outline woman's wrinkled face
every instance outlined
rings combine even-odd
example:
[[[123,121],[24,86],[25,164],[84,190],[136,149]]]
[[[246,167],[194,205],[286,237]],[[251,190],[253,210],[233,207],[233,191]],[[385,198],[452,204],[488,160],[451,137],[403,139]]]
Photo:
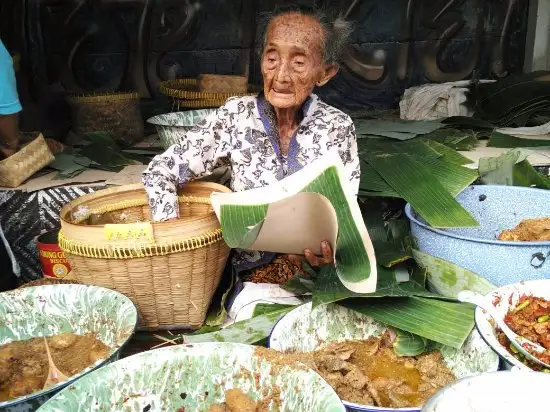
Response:
[[[323,59],[323,45],[324,35],[322,26],[314,18],[296,13],[291,13],[276,17],[267,28],[267,36],[261,63],[261,67],[264,80],[264,92],[267,99],[274,107],[283,109],[300,107],[311,93],[316,83],[323,81],[326,75],[326,70]]]

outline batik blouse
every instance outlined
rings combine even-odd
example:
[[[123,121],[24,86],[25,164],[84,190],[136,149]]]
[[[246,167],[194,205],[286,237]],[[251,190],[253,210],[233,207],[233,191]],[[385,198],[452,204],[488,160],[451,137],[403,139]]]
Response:
[[[292,138],[286,155],[280,151],[277,123],[274,109],[261,93],[257,96],[238,97],[229,99],[225,104],[200,122],[187,133],[180,143],[172,146],[164,153],[156,156],[144,172],[143,179],[154,221],[163,221],[178,217],[176,188],[189,181],[206,176],[218,167],[229,166],[231,173],[230,186],[233,191],[241,191],[270,185],[292,174],[329,151],[336,151],[340,156],[356,195],[359,185],[360,172],[354,124],[348,115],[322,101],[315,95],[311,95],[302,107],[303,118]],[[255,268],[270,262],[276,256],[271,253],[238,250],[233,261],[238,271]]]

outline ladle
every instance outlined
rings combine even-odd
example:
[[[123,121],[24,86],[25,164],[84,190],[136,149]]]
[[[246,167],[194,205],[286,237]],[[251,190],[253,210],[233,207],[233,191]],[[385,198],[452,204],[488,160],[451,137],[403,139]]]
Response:
[[[63,374],[56,366],[53,361],[48,343],[46,337],[43,337],[46,348],[49,366],[49,370],[43,389],[45,389],[55,385],[68,379],[68,377]]]

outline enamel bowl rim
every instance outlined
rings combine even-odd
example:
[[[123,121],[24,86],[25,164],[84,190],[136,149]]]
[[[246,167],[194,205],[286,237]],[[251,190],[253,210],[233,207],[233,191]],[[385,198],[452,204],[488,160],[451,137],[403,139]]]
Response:
[[[0,402],[0,411],[4,408],[11,408],[44,396],[48,396],[53,392],[57,392],[74,383],[83,377],[94,371],[103,367],[108,361],[119,353],[127,344],[135,332],[138,319],[137,308],[129,298],[118,291],[98,286],[81,284],[55,284],[53,285],[42,285],[29,287],[22,289],[16,289],[0,293],[0,294],[13,294],[26,293],[23,291],[31,290],[57,288],[63,289],[80,288],[103,290],[112,295],[120,298],[133,309],[134,321],[134,325],[124,342],[112,348],[111,353],[105,358],[96,363],[89,366],[79,373],[71,376],[67,381],[61,382],[47,389],[43,389],[25,396],[19,397],[8,401]]]
[[[496,239],[491,239],[460,235],[433,227],[421,221],[415,216],[416,212],[412,207],[410,203],[407,203],[405,207],[405,213],[411,223],[413,223],[427,230],[443,236],[471,242],[489,244],[499,246],[531,247],[535,247],[539,246],[544,247],[550,247],[550,241],[504,241]],[[525,191],[545,193],[546,195],[550,195],[549,191],[545,189],[530,188],[514,186],[492,185],[470,185],[461,192],[462,193],[469,190],[482,187],[499,188],[502,190]]]
[[[94,379],[96,375],[108,373],[109,369],[115,369],[121,367],[127,363],[134,363],[143,357],[153,357],[155,353],[177,351],[183,348],[189,349],[191,353],[201,347],[206,347],[211,346],[213,347],[209,354],[216,353],[216,348],[221,346],[245,349],[251,351],[253,356],[255,346],[242,343],[230,342],[201,342],[199,343],[185,343],[168,347],[154,349],[132,355],[111,363],[101,368],[97,368],[86,375],[83,379]],[[345,412],[345,407],[338,396],[335,390],[317,373],[311,369],[301,370],[297,368],[292,368],[294,371],[310,373],[316,375],[319,383],[324,385],[334,396],[335,398],[342,407],[342,412]],[[68,385],[47,401],[53,403],[56,397],[66,391],[72,390]],[[72,382],[72,386],[78,385],[81,381]],[[39,408],[39,410],[46,405],[46,403]],[[268,362],[271,363],[268,359],[264,359]],[[228,349],[227,353],[231,353]]]
[[[475,313],[475,322],[476,328],[484,341],[492,350],[496,352],[498,356],[502,358],[508,363],[522,371],[532,371],[532,369],[525,365],[509,353],[504,346],[497,342],[498,346],[491,342],[493,338],[489,339],[484,334],[494,334],[494,329],[487,319],[482,309],[476,306]],[[544,282],[550,284],[550,279],[540,279],[536,280],[530,280],[517,282],[493,289],[484,297],[492,302],[496,296],[494,295],[500,292],[505,292],[507,295],[507,291],[513,288],[520,290],[526,286],[532,284],[536,284]]]
[[[166,124],[162,118],[165,117],[176,117],[175,114],[194,112],[204,112],[205,117],[214,112],[217,109],[197,109],[195,110],[181,111],[164,113],[153,116],[147,119],[146,122],[153,125],[161,127],[190,127],[194,126],[190,124],[185,125],[181,124],[173,124],[175,125]]]
[[[436,402],[438,402],[447,392],[450,388],[455,387],[462,384],[466,381],[473,381],[481,379],[485,379],[491,376],[497,376],[497,379],[504,379],[504,376],[521,376],[521,374],[530,373],[536,374],[535,376],[547,375],[545,374],[538,373],[531,370],[522,370],[516,369],[514,370],[502,370],[496,371],[486,372],[473,376],[466,377],[459,379],[453,383],[444,387],[439,390],[431,397],[430,397],[421,410],[421,412],[425,412],[429,411],[430,406],[433,410],[433,405],[437,406]],[[546,377],[542,379],[548,379],[550,382],[550,377]]]
[[[351,402],[341,399],[341,402],[348,408],[352,408],[357,411],[372,412],[374,411],[379,412],[421,412],[422,407],[389,408],[385,407],[379,407],[372,405],[359,404]],[[306,305],[311,304],[311,302],[306,302],[294,308],[279,319],[275,324],[270,332],[268,339],[267,346],[269,348],[271,348],[271,342],[273,333],[277,327],[280,322],[291,313],[297,310]],[[490,372],[483,372],[486,373],[491,373],[497,371],[492,371]],[[482,336],[483,341],[487,344],[487,343]]]

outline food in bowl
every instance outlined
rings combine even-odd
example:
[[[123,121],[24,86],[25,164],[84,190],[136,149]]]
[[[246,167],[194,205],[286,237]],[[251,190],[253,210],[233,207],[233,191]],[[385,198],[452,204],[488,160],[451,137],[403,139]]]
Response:
[[[319,375],[304,366],[299,367],[277,362],[261,354],[256,347],[241,344],[208,342],[197,344],[183,344],[161,349],[156,349],[125,358],[88,374],[53,397],[41,407],[40,412],[57,412],[61,411],[86,412],[91,410],[114,411],[194,411],[207,412],[210,406],[226,403],[228,390],[238,388],[255,401],[270,408],[258,411],[283,412],[345,412],[345,408],[335,392]]]
[[[525,219],[520,222],[516,227],[510,230],[505,230],[501,232],[498,238],[499,240],[508,241],[550,241],[550,217],[542,217],[544,218]]]
[[[255,400],[247,395],[240,389],[230,389],[225,392],[225,403],[211,405],[207,412],[270,412],[269,405],[266,405],[262,402],[255,401]]]
[[[323,305],[312,309],[312,304],[308,303],[300,306],[286,314],[278,323],[272,331],[269,341],[270,348],[292,356],[299,352],[313,353],[337,343],[355,341],[370,341],[374,338],[384,341],[391,330],[388,326],[376,321],[370,317],[336,304]],[[498,356],[487,346],[474,329],[460,349],[443,345],[437,346],[437,352],[426,350],[427,354],[415,357],[415,362],[410,362],[407,366],[414,366],[428,372],[424,383],[436,376],[430,376],[435,359],[438,370],[442,366],[442,376],[452,382],[458,379],[498,369]],[[382,411],[399,410],[402,408],[376,406],[374,399],[371,403],[349,400],[340,393],[340,397],[348,410],[367,411]],[[402,409],[409,412],[420,411],[420,403],[416,406],[412,406]],[[420,362],[419,359],[428,356]],[[449,375],[443,367],[449,370]]]
[[[504,318],[504,322],[517,334],[527,339],[544,347],[546,351],[542,353],[533,352],[532,354],[545,363],[550,363],[550,301],[536,296],[524,294],[519,299],[516,305],[509,310]],[[502,331],[497,329],[497,336],[498,340],[509,352],[513,356],[532,369],[539,371],[550,372],[550,370],[537,363],[526,359],[524,355],[516,349]]]
[[[331,343],[311,352],[299,352],[280,354],[290,362],[300,362],[319,373],[333,388],[342,399],[353,403],[395,408],[422,406],[435,392],[456,380],[455,376],[445,363],[440,352],[436,350],[416,356],[398,357],[392,347],[394,339],[388,330],[380,337],[374,337],[364,340],[352,340]]]
[[[35,338],[27,340],[16,341],[0,346],[0,402],[6,401],[34,393],[43,389],[48,374],[49,366],[43,338]],[[107,358],[111,349],[99,340],[96,335],[89,333],[81,336],[71,333],[66,333],[46,338],[51,351],[54,363],[60,371],[69,377],[78,373],[100,360]]]

